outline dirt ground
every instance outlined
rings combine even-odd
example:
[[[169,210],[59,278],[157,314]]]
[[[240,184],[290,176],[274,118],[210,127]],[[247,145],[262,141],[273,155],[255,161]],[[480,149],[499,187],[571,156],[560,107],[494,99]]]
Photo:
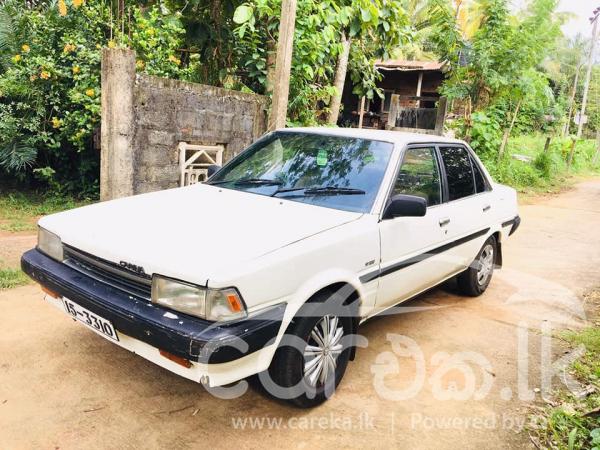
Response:
[[[19,265],[20,258],[24,250],[29,249],[35,246],[37,241],[37,236],[30,233],[12,233],[0,231],[0,268],[11,268],[18,267]]]
[[[431,307],[404,314],[375,318],[359,330],[368,340],[368,347],[359,349],[336,395],[321,407],[302,411],[270,399],[252,387],[242,397],[230,400],[216,399],[199,385],[176,376],[108,342],[44,302],[39,287],[30,285],[0,293],[0,448],[212,448],[393,448],[514,448],[533,447],[522,425],[531,406],[540,403],[540,369],[543,357],[542,335],[558,329],[580,327],[586,323],[582,295],[586,289],[600,285],[600,178],[579,183],[573,190],[521,206],[522,227],[504,246],[504,268],[496,273],[487,294],[477,299],[457,297],[451,285],[436,289],[406,304],[410,307]],[[397,334],[407,336],[419,345],[422,363],[394,352],[391,342]],[[401,398],[397,393],[417,380],[423,381],[410,398]],[[562,356],[559,340],[552,340],[551,362]],[[459,355],[467,363],[447,367],[444,363]],[[471,382],[476,388],[462,399],[460,394]],[[522,380],[532,398],[525,398]],[[554,377],[553,386],[559,386],[561,377]],[[0,236],[0,248],[8,244]]]

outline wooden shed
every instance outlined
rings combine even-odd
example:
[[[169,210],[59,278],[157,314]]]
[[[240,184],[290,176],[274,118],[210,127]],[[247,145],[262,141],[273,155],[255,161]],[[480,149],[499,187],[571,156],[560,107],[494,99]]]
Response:
[[[342,97],[343,109],[340,120],[339,125],[345,126],[381,129],[396,127],[410,129],[436,129],[437,109],[440,97],[439,90],[445,78],[444,65],[438,62],[429,61],[387,60],[375,62],[375,66],[383,77],[376,85],[382,89],[384,94],[384,98],[363,99],[352,93],[352,81],[347,80]],[[398,115],[390,120],[389,111],[393,110]],[[392,106],[393,97],[396,103]]]

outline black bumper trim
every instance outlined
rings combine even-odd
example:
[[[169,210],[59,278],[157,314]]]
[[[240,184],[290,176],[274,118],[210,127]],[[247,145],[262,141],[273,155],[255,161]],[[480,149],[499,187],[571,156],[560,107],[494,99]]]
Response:
[[[374,271],[361,276],[359,279],[363,284],[405,268],[436,255],[442,253],[479,237],[486,235],[491,229],[487,228],[455,240],[408,259]]]
[[[511,236],[518,228],[520,226],[521,220],[520,216],[517,215],[512,219],[508,221],[502,223],[502,227],[505,228],[503,227],[511,226],[511,230],[509,232],[509,236]]]
[[[279,304],[259,314],[243,320],[219,324],[176,312],[150,303],[145,299],[136,297],[111,286],[100,282],[48,257],[34,248],[23,255],[21,261],[22,270],[34,280],[50,290],[70,299],[91,311],[112,322],[117,331],[155,347],[186,359],[203,363],[223,363],[233,361],[263,348],[276,336],[280,329],[286,304]],[[167,311],[177,315],[178,319],[163,317]]]

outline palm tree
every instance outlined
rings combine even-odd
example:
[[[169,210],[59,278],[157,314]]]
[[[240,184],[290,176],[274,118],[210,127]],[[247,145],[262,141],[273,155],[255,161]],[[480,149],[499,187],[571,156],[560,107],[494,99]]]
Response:
[[[485,1],[479,0],[455,0],[456,10],[456,20],[459,27],[465,40],[470,40],[481,26],[484,19]]]

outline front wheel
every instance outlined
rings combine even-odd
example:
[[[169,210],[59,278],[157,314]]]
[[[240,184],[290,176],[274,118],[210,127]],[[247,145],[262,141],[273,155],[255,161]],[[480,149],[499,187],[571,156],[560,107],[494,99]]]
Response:
[[[294,319],[277,351],[269,371],[273,389],[265,385],[266,390],[276,397],[283,398],[300,407],[307,408],[316,406],[327,400],[333,393],[344,375],[350,356],[351,347],[349,339],[352,332],[352,318],[345,314],[336,314],[335,310],[327,307],[329,302],[310,302],[311,314],[303,315]],[[284,392],[283,396],[277,393]]]
[[[457,278],[459,289],[462,294],[470,296],[478,296],[484,293],[489,285],[493,274],[497,248],[496,239],[491,235],[486,241],[475,259],[468,269],[459,275]]]

